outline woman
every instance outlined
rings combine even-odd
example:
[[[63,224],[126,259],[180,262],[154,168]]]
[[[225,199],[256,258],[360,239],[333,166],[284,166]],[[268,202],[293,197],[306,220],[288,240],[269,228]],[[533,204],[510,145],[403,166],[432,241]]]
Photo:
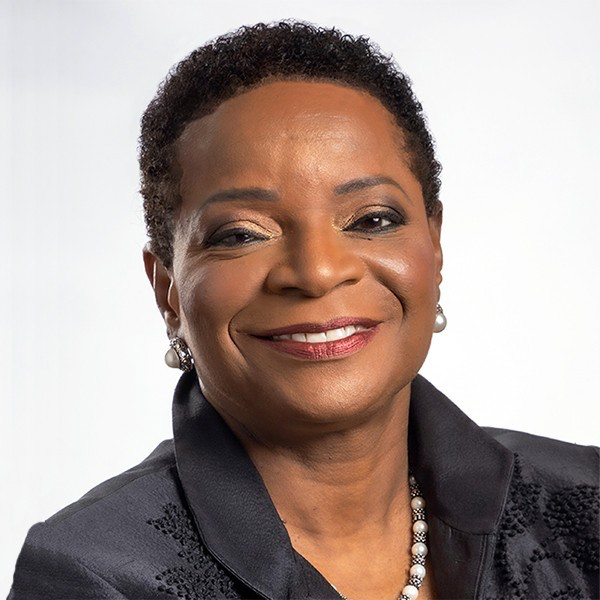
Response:
[[[360,598],[597,598],[597,450],[509,431],[480,429],[419,374],[434,332],[443,330],[446,320],[439,304],[442,263],[438,166],[421,109],[406,78],[367,41],[302,24],[282,23],[243,29],[192,52],[169,76],[143,117],[141,141],[142,190],[150,241],[144,253],[145,266],[171,341],[166,364],[184,370],[173,403],[174,441],[163,442],[143,463],[95,488],[76,503],[31,529],[17,563],[11,598]]]

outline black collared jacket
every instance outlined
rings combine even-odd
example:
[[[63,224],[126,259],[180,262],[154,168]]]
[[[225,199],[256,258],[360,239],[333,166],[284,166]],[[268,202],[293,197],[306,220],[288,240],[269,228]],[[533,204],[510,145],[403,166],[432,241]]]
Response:
[[[195,374],[185,374],[177,387],[173,407],[175,440],[162,442],[143,463],[97,486],[78,501],[30,529],[17,563],[9,600],[105,599],[211,599],[216,598],[321,599],[341,600],[339,595],[317,570],[293,549],[285,528],[254,465],[228,427],[202,395]],[[427,500],[429,529],[429,563],[440,599],[583,599],[598,598],[598,448],[580,446],[512,431],[480,428],[420,375],[412,384],[409,430],[409,462]]]

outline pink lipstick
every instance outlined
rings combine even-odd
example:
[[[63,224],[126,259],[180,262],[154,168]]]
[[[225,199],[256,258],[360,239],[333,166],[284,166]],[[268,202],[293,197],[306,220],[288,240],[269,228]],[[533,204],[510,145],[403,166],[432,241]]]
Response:
[[[261,341],[268,344],[274,349],[303,359],[314,360],[323,360],[341,357],[356,352],[366,346],[374,336],[381,321],[359,318],[345,317],[336,319],[323,323],[302,323],[270,330],[254,335]]]

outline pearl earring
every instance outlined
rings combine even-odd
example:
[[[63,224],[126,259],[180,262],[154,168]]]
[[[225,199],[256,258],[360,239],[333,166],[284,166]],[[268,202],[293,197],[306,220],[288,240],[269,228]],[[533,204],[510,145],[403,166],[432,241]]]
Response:
[[[193,367],[193,358],[186,343],[179,337],[175,336],[170,341],[170,347],[166,353],[164,359],[168,367],[179,369],[185,372],[191,371]]]
[[[442,332],[446,327],[447,323],[447,319],[440,304],[437,304],[436,313],[433,332],[438,333]]]

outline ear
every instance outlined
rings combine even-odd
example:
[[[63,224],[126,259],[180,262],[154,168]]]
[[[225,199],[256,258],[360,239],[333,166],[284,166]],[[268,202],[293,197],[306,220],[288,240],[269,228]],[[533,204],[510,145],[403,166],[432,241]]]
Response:
[[[181,325],[180,314],[180,307],[178,293],[172,272],[165,268],[162,262],[151,250],[148,243],[143,250],[143,257],[146,273],[154,291],[156,302],[159,309],[167,326],[167,331],[169,335],[173,335],[177,333]]]
[[[439,203],[439,207],[434,214],[428,217],[428,222],[430,235],[434,248],[436,264],[436,282],[438,286],[442,283],[443,254],[441,244],[441,232],[443,216],[443,211],[441,203]]]

